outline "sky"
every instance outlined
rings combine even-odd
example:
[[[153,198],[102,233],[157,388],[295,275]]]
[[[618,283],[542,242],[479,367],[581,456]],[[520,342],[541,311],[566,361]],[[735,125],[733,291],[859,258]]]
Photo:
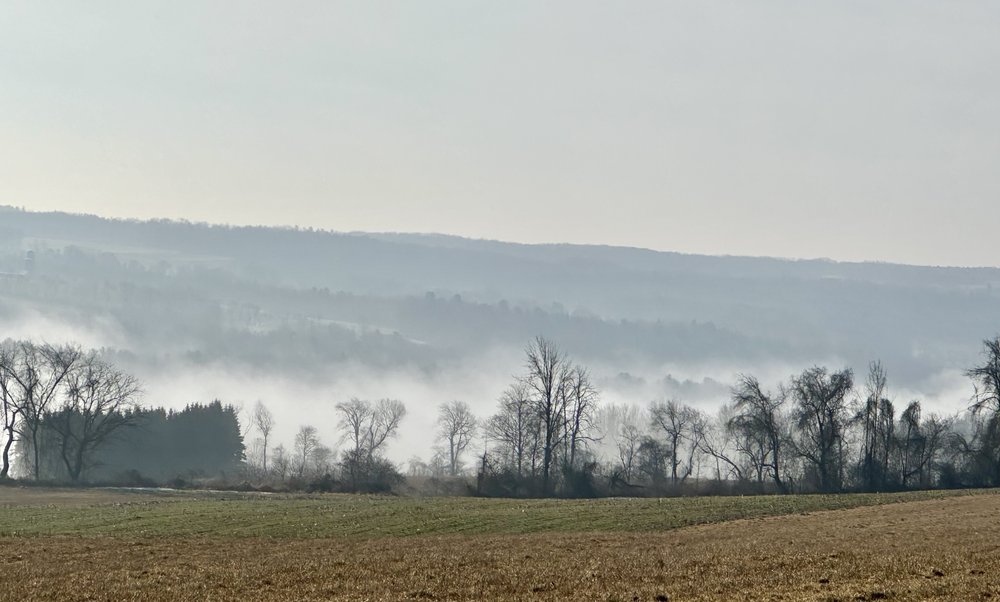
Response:
[[[963,1],[597,1],[240,1],[6,1],[0,7],[0,204],[135,218],[165,217],[240,224],[295,225],[337,230],[436,232],[515,241],[615,244],[696,253],[872,260],[938,265],[1000,265],[996,233],[1000,218],[1000,3]]]

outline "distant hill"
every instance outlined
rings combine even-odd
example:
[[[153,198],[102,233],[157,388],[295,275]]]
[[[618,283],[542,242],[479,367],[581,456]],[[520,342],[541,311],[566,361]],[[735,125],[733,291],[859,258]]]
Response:
[[[341,233],[298,228],[235,227],[160,220],[132,221],[62,213],[35,213],[0,206],[0,272],[20,272],[26,250],[37,254],[32,278],[0,280],[0,320],[28,325],[24,316],[41,316],[50,324],[71,324],[89,333],[112,332],[107,339],[136,364],[154,365],[167,357],[205,363],[233,363],[263,371],[313,373],[331,366],[356,363],[385,372],[407,367],[427,375],[500,349],[515,354],[533,334],[551,336],[578,357],[601,367],[609,384],[665,379],[670,371],[717,379],[763,366],[800,366],[815,362],[840,362],[860,370],[872,359],[883,359],[897,383],[911,390],[943,394],[945,375],[961,370],[977,358],[980,340],[1000,332],[1000,269],[935,267],[765,258],[699,256],[631,248],[579,245],[525,245],[438,235]]]

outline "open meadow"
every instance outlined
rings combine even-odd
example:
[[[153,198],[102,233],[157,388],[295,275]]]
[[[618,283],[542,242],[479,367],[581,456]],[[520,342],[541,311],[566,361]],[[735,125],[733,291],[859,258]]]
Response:
[[[0,600],[474,600],[590,599],[595,600],[829,600],[1000,599],[1000,494],[983,492],[589,500],[497,500],[458,498],[404,498],[339,495],[279,495],[121,490],[64,490],[0,487]]]

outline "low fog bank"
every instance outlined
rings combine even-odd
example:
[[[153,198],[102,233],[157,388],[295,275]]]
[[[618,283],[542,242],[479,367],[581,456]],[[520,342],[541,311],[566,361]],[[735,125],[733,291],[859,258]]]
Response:
[[[438,406],[451,400],[464,401],[478,418],[486,418],[495,412],[500,395],[525,368],[524,346],[491,347],[473,355],[435,362],[431,368],[410,365],[392,368],[368,365],[353,359],[328,363],[320,370],[286,370],[280,365],[255,365],[223,359],[206,362],[193,361],[189,355],[163,354],[130,343],[121,326],[107,319],[90,319],[70,313],[45,313],[26,306],[13,309],[9,303],[0,318],[0,338],[29,339],[56,344],[68,343],[105,350],[123,368],[138,377],[142,383],[144,404],[179,410],[191,403],[205,403],[216,399],[242,408],[240,417],[248,449],[257,435],[249,429],[250,413],[258,400],[267,406],[277,419],[271,445],[283,444],[290,449],[297,431],[305,425],[316,427],[322,443],[334,450],[343,448],[334,405],[355,398],[374,400],[386,398],[402,400],[408,412],[386,455],[401,467],[414,456],[427,460],[433,453]],[[803,358],[801,362],[770,361],[756,362],[678,362],[662,363],[624,359],[586,362],[570,347],[564,348],[570,356],[587,367],[600,394],[601,405],[622,404],[646,408],[651,401],[674,399],[712,414],[729,401],[731,388],[739,374],[752,374],[770,388],[811,366],[822,365],[835,369],[849,367],[862,376],[868,365],[852,365],[834,356]],[[924,378],[925,388],[894,385],[892,367],[888,365],[891,397],[901,404],[919,398],[928,412],[950,415],[966,409],[972,392],[967,378],[959,369],[943,369]],[[481,451],[483,442],[479,438],[470,451]]]
[[[427,460],[433,453],[438,405],[451,400],[465,401],[477,417],[486,418],[496,412],[498,399],[515,375],[523,372],[523,360],[518,349],[510,349],[496,355],[499,361],[482,359],[459,366],[449,366],[433,376],[408,372],[376,372],[356,364],[334,365],[321,377],[309,383],[279,375],[247,372],[242,368],[183,366],[177,364],[149,374],[138,373],[145,384],[146,400],[178,410],[188,403],[216,399],[242,407],[241,421],[247,418],[257,400],[262,402],[276,415],[275,443],[291,448],[295,433],[302,426],[309,425],[317,427],[322,442],[333,450],[341,447],[334,404],[356,397],[371,400],[390,398],[403,401],[408,409],[397,437],[388,448],[386,456],[400,465],[415,455]],[[712,376],[684,377],[650,375],[641,386],[620,386],[620,379],[598,366],[589,366],[597,381],[601,404],[633,404],[645,409],[651,401],[675,399],[712,414],[729,401],[729,388],[735,381],[735,373],[719,371]],[[890,395],[901,405],[915,399],[920,400],[928,412],[951,415],[965,409],[972,394],[968,380],[959,371],[939,374],[940,386],[934,395],[900,388],[890,390]],[[742,373],[774,375],[761,381],[772,386],[817,363],[806,362],[798,366],[762,366],[758,371],[749,366]],[[257,434],[251,432],[246,439],[248,447]],[[854,372],[863,375],[865,366],[858,366]],[[481,452],[481,440],[473,447]]]

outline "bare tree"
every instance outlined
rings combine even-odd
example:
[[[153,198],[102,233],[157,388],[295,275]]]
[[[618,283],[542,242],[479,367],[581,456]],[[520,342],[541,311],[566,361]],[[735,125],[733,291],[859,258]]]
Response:
[[[572,376],[572,366],[555,345],[542,337],[537,337],[526,349],[527,360],[526,364],[527,374],[525,381],[532,393],[532,401],[542,428],[542,492],[546,495],[551,492],[551,470],[555,457],[556,451],[562,442],[565,434],[564,427],[568,389]]]
[[[338,427],[343,431],[342,437],[351,444],[353,452],[356,457],[362,457],[366,444],[366,434],[373,419],[373,411],[370,403],[353,397],[350,401],[338,403],[336,409],[339,415]]]
[[[262,439],[259,437],[255,437],[248,442],[244,439],[245,445],[244,453],[248,471],[252,476],[257,477],[264,476],[261,466],[262,448]]]
[[[309,461],[313,454],[316,448],[320,445],[316,428],[312,426],[307,425],[301,427],[295,437],[294,443],[295,457],[298,465],[297,470],[297,474],[299,478],[304,478]]]
[[[10,451],[16,439],[16,433],[19,425],[21,409],[15,389],[16,383],[12,376],[17,364],[17,346],[11,341],[4,341],[0,346],[0,418],[2,418],[2,426],[3,446],[0,455],[0,480],[9,477],[10,463]]]
[[[379,399],[374,406],[374,421],[373,426],[370,430],[369,443],[370,454],[378,453],[389,439],[393,438],[397,434],[399,426],[406,413],[405,405],[400,401],[392,399]]]
[[[377,454],[389,438],[395,436],[401,421],[406,413],[405,406],[398,400],[382,399],[374,403],[354,398],[347,402],[338,403],[335,408],[340,416],[338,425],[343,433],[343,437],[351,444],[353,454],[359,459],[370,459]]]
[[[921,406],[919,401],[914,400],[907,407],[900,416],[900,432],[894,446],[898,451],[898,463],[900,484],[904,487],[908,486],[911,479],[918,476],[923,466],[926,441],[922,432],[921,417]]]
[[[910,464],[910,474],[917,478],[915,485],[925,489],[934,485],[932,478],[932,470],[938,462],[952,427],[951,421],[932,414],[921,422],[920,433],[922,455],[917,458],[917,464]],[[908,482],[903,483],[908,486],[912,484]]]
[[[975,432],[971,440],[963,442],[964,449],[961,454],[969,464],[971,480],[979,484],[994,486],[1000,485],[1000,336],[983,341],[985,358],[982,364],[972,368],[965,373],[973,380],[975,392],[970,410]]]
[[[272,465],[272,472],[280,481],[284,481],[287,478],[289,470],[289,461],[286,449],[283,444],[280,444],[274,449]]]
[[[884,398],[879,401],[878,418],[876,425],[877,461],[877,482],[882,485],[887,484],[893,478],[891,463],[897,443],[895,428],[896,424],[895,417],[895,407],[891,400]],[[919,427],[919,403],[917,403],[915,417]]]
[[[665,438],[671,482],[675,485],[684,481],[691,475],[694,469],[694,457],[698,449],[697,433],[693,427],[695,422],[698,418],[698,412],[692,408],[673,400],[663,402],[654,402],[650,404],[651,427],[661,432]]]
[[[330,474],[332,469],[332,460],[334,456],[334,451],[322,444],[317,444],[313,449],[309,458],[313,474],[319,477]]]
[[[668,449],[668,445],[652,436],[644,436],[641,441],[636,456],[637,463],[636,470],[646,480],[654,485],[662,485],[668,477],[668,466],[672,452]]]
[[[703,452],[715,461],[715,479],[720,480],[733,479],[737,481],[743,481],[747,479],[747,474],[753,470],[753,457],[742,458],[729,452],[734,448],[738,453],[743,449],[754,446],[746,446],[741,440],[747,437],[732,428],[733,410],[727,406],[722,406],[719,411],[714,424],[708,423],[701,425],[704,429],[700,438],[700,445]]]
[[[777,395],[764,391],[756,378],[748,375],[739,375],[737,385],[732,389],[733,415],[728,421],[727,428],[734,436],[734,447],[747,461],[756,477],[757,482],[761,483],[766,479],[770,479],[780,491],[786,491],[786,484],[783,478],[782,468],[784,435],[782,427],[782,408],[785,402],[785,394],[782,388]]]
[[[974,367],[966,372],[967,376],[973,380],[975,388],[972,409],[974,413],[990,412],[994,414],[1000,414],[1000,336],[983,341],[985,359],[983,364]]]
[[[431,476],[440,477],[451,476],[449,461],[445,449],[437,448],[431,456],[428,465]]]
[[[627,422],[622,424],[616,437],[616,447],[619,465],[621,472],[621,479],[627,484],[631,483],[634,473],[638,453],[644,434],[640,426],[633,423]]]
[[[15,406],[20,417],[17,434],[30,443],[32,455],[32,474],[37,481],[40,475],[40,446],[39,435],[44,423],[44,419],[56,399],[65,380],[82,356],[82,351],[76,347],[56,347],[49,345],[38,345],[28,342],[20,342],[15,344],[16,349],[13,355],[13,364],[6,369],[14,390]]]
[[[354,489],[358,489],[363,481],[377,480],[376,473],[384,474],[387,468],[380,455],[381,450],[388,440],[396,434],[400,423],[406,413],[405,406],[399,400],[383,399],[373,403],[355,398],[347,402],[337,403],[336,408],[340,417],[338,425],[342,433],[342,439],[348,441],[352,447],[344,452],[344,468],[349,475]]]
[[[706,413],[691,407],[690,424],[687,437],[687,443],[686,448],[687,452],[686,463],[690,467],[688,471],[689,475],[693,474],[696,480],[701,477],[701,471],[700,467],[704,457],[704,444],[710,428],[710,418]]]
[[[453,401],[440,405],[437,423],[438,429],[438,438],[446,450],[449,475],[453,477],[458,475],[461,465],[461,456],[471,442],[477,430],[477,421],[466,403],[459,401]]]
[[[886,485],[898,476],[890,465],[896,455],[897,439],[895,435],[895,409],[891,400],[886,397],[886,373],[881,362],[871,362],[865,387],[866,395],[861,408],[857,413],[856,418],[862,425],[862,445],[860,463],[860,473],[862,484],[867,490],[876,490]]]
[[[843,487],[845,457],[844,436],[850,421],[847,398],[853,388],[853,374],[849,369],[829,374],[825,368],[815,367],[805,371],[792,380],[792,393],[796,401],[795,414],[799,435],[796,445],[796,450],[814,472],[818,488],[823,491],[837,491]]]
[[[261,401],[257,401],[252,416],[252,423],[261,434],[262,442],[262,448],[261,452],[262,458],[262,470],[265,475],[267,472],[267,457],[269,438],[272,431],[275,425],[275,420],[273,415]]]
[[[430,476],[432,473],[429,465],[418,456],[414,455],[408,460],[407,467],[408,465],[407,473],[409,477],[423,477]]]
[[[135,421],[134,411],[141,391],[139,383],[134,377],[119,370],[98,356],[97,352],[91,352],[79,358],[64,380],[66,393],[62,404],[49,415],[47,423],[57,435],[60,456],[72,481],[78,481],[90,463],[92,453],[116,432]]]
[[[598,393],[591,380],[588,372],[584,367],[577,365],[572,368],[569,375],[569,381],[566,387],[566,401],[564,408],[566,415],[564,419],[565,429],[564,440],[567,450],[567,464],[571,469],[575,469],[577,464],[577,453],[582,444],[592,440],[591,434],[594,424],[594,416],[598,401]]]
[[[520,478],[528,474],[534,476],[541,456],[541,424],[531,397],[532,391],[525,381],[519,379],[500,396],[498,413],[490,418],[485,428],[487,436],[499,443],[503,456],[515,474]]]
[[[637,405],[621,403],[622,404],[606,404],[598,407],[595,414],[596,429],[599,434],[599,444],[601,453],[616,459],[611,472],[611,482],[630,485],[635,473],[635,468],[638,449],[645,432],[644,427],[649,422],[642,414],[642,410]]]

